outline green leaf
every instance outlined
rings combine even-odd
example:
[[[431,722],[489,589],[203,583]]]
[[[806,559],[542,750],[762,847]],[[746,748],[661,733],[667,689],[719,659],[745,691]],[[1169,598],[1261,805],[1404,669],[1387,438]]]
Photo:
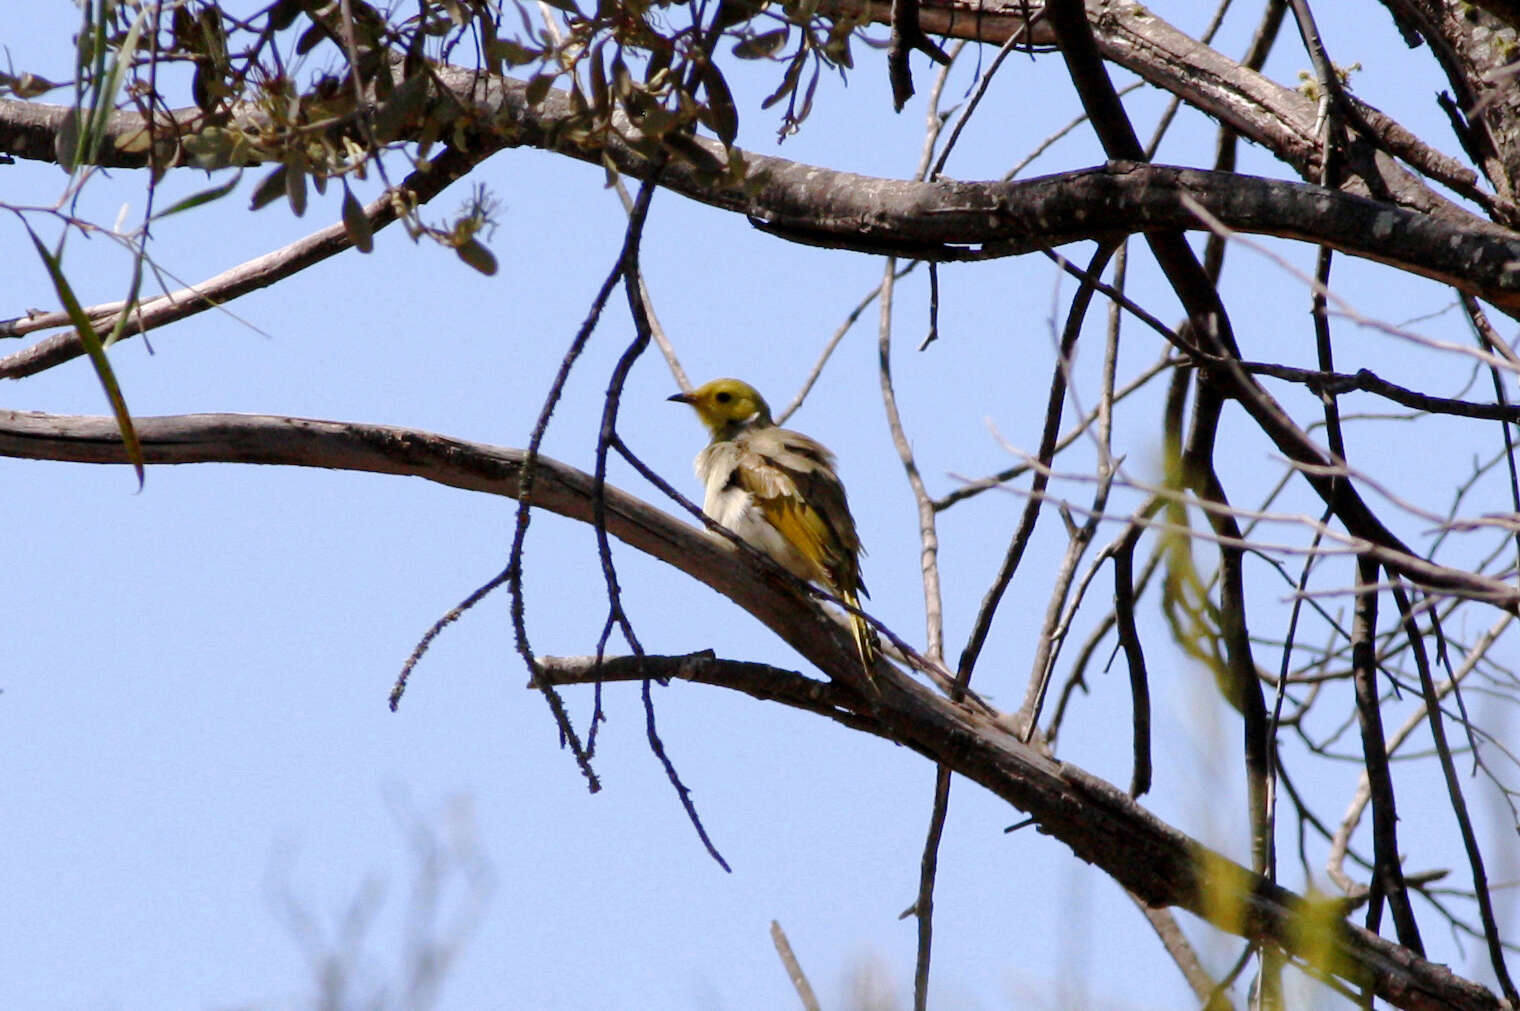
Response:
[[[541,105],[552,86],[554,78],[552,75],[540,73],[530,78],[525,89],[525,98],[529,107],[535,107]]]
[[[98,0],[92,5],[89,0],[81,0],[82,26],[76,37],[75,74],[75,98],[60,136],[66,132],[73,139],[66,155],[59,151],[59,161],[71,174],[84,162],[88,136],[85,110],[86,100],[83,83],[88,79],[91,83],[90,102],[94,101],[105,78],[105,63],[107,48],[104,20],[106,12],[105,0]]]
[[[59,126],[55,141],[55,155],[60,166],[71,175],[78,164],[76,160],[80,149],[80,135],[79,130],[80,110],[77,104],[67,110]]]
[[[798,53],[789,64],[781,83],[775,91],[763,101],[761,105],[762,109],[768,109],[777,103],[788,94],[795,90],[805,61],[806,53],[804,49]]]
[[[318,21],[303,32],[297,41],[295,51],[298,56],[304,55],[321,42],[328,38],[327,29]]]
[[[231,70],[228,60],[227,39],[222,10],[214,4],[201,4],[196,13],[196,20],[205,48],[204,53],[223,74]]]
[[[287,172],[286,166],[280,165],[264,178],[256,187],[250,199],[250,210],[258,210],[286,194],[286,187],[285,176]]]
[[[788,27],[784,27],[739,40],[732,48],[733,56],[742,59],[761,59],[770,57],[786,44],[789,33]]]
[[[119,314],[110,332],[102,341],[103,348],[109,348],[121,339],[133,314],[133,310],[138,306],[138,294],[140,290],[146,253],[140,248],[133,253],[133,272],[126,297],[122,301],[123,308]]]
[[[732,94],[723,76],[716,66],[709,62],[704,62],[701,67],[700,75],[707,99],[705,120],[726,147],[732,146],[738,132],[738,116]]]
[[[590,108],[578,81],[572,78],[569,82],[569,103],[573,114],[578,117],[584,117],[589,113]]]
[[[85,349],[110,404],[123,440],[125,452],[137,475],[140,491],[145,482],[145,464],[142,448],[121,390],[106,355],[101,341],[64,275],[58,258],[51,254],[28,225],[27,229],[38,254],[43,261],[58,295]]]
[[[618,99],[625,102],[637,87],[620,53],[614,55],[610,68],[611,74],[611,89]]]
[[[820,77],[821,64],[815,63],[805,94],[801,109],[795,115],[795,120],[800,123],[809,116]]]
[[[497,271],[498,267],[497,260],[490,250],[478,241],[472,238],[457,246],[456,253],[462,261],[472,268],[487,276],[493,276]]]
[[[592,107],[598,117],[609,117],[611,110],[611,102],[605,68],[603,62],[605,42],[598,42],[587,55],[588,71],[588,82],[591,94]]]
[[[193,100],[198,109],[209,114],[215,111],[218,94],[220,79],[210,62],[206,61],[198,61],[193,72],[191,90]]]
[[[373,248],[373,232],[371,223],[362,206],[345,183],[341,212],[343,224],[346,232],[356,249],[363,253],[370,253]]]
[[[662,47],[651,52],[646,68],[644,80],[646,84],[652,83],[660,72],[668,69],[671,65],[672,53],[670,47]]]
[[[543,55],[542,50],[528,48],[514,41],[505,39],[497,39],[487,44],[485,48],[487,56],[501,61],[513,67],[526,65],[538,61]]]
[[[80,143],[85,148],[83,161],[93,163],[96,159],[107,132],[110,117],[127,68],[131,63],[142,32],[152,8],[145,4],[138,13],[110,64],[103,81],[97,81],[87,129],[80,137]]]
[[[228,194],[240,183],[242,173],[240,169],[228,182],[198,192],[182,199],[153,215],[153,221],[212,202]]]
[[[293,213],[298,217],[303,217],[307,204],[307,187],[304,159],[293,153],[286,162],[285,185],[285,192]]]

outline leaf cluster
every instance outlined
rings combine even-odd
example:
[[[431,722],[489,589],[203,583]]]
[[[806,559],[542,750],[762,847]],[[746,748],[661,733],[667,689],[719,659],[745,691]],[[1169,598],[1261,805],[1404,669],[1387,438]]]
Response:
[[[476,71],[497,76],[530,67],[529,103],[540,104],[556,84],[567,89],[575,115],[563,128],[569,142],[597,147],[612,131],[649,153],[662,148],[675,158],[703,158],[685,138],[704,130],[731,149],[739,133],[739,108],[718,57],[776,63],[782,73],[761,107],[783,106],[781,136],[794,132],[810,113],[824,68],[847,72],[860,22],[819,15],[816,0],[722,0],[718,5],[642,0],[598,0],[583,9],[581,0],[430,0],[388,12],[362,0],[277,0],[249,17],[239,17],[220,3],[188,0],[160,7],[135,0],[93,0],[77,40],[76,91],[97,115],[108,115],[112,105],[97,100],[113,74],[125,81],[124,98],[156,126],[115,141],[137,152],[152,149],[154,174],[187,163],[209,170],[272,163],[253,199],[255,209],[284,196],[296,215],[304,212],[308,187],[321,193],[331,178],[363,177],[386,150],[402,148],[415,163],[439,142],[464,147],[470,131],[492,128],[437,81],[437,66],[473,52]],[[30,98],[59,85],[23,70],[0,75],[0,91]],[[71,161],[90,162],[94,151],[70,152]]]

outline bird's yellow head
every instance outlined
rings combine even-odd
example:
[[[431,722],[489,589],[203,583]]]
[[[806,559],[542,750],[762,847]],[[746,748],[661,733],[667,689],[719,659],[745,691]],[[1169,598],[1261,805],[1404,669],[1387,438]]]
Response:
[[[727,439],[747,428],[769,426],[773,423],[769,407],[761,395],[749,384],[733,378],[724,378],[711,381],[687,393],[672,395],[668,400],[691,405],[716,441]]]

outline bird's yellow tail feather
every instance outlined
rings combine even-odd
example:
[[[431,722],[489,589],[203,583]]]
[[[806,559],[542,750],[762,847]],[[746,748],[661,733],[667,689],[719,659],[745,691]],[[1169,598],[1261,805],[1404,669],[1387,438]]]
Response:
[[[852,613],[850,617],[850,629],[862,663],[865,676],[868,682],[874,682],[874,668],[878,641],[876,632],[867,620],[858,614]],[[843,599],[853,607],[860,608],[858,597],[853,593],[841,594]]]

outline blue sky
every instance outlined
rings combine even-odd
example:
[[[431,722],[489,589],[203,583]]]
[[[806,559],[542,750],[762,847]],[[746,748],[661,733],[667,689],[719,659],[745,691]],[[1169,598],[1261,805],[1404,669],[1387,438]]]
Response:
[[[0,722],[11,759],[0,829],[0,1006],[126,1008],[311,1007],[313,954],[341,945],[345,916],[363,923],[356,989],[399,993],[418,932],[438,940],[475,898],[484,908],[445,977],[437,1006],[773,1008],[793,999],[767,930],[778,919],[827,1007],[854,1006],[864,979],[901,1005],[911,996],[914,891],[934,772],[919,756],[783,708],[688,684],[655,691],[662,736],[732,874],[706,857],[646,744],[636,686],[610,685],[597,765],[607,789],[591,797],[512,649],[504,594],[491,598],[438,640],[395,715],[384,704],[398,667],[433,620],[502,567],[513,504],[401,478],[218,465],[152,469],[140,494],[126,469],[0,460],[12,536],[0,583],[12,603]],[[348,253],[230,306],[118,346],[112,360],[135,414],[236,411],[398,424],[506,446],[524,446],[546,384],[622,241],[621,214],[598,169],[533,151],[506,151],[475,174],[503,201],[492,279],[388,229],[370,256]],[[1119,888],[1034,831],[1002,832],[1021,815],[967,783],[955,784],[936,904],[935,1007],[1182,1007],[1186,989]],[[654,201],[643,256],[655,304],[693,378],[737,373],[787,403],[829,334],[882,273],[879,259],[785,244],[734,218],[661,193]],[[922,274],[901,283],[894,369],[910,434],[932,491],[1009,464],[999,439],[1034,448],[1053,359],[1050,317],[1072,290],[1041,257],[944,269],[940,342],[916,354],[926,312]],[[866,546],[872,612],[913,640],[923,635],[914,512],[881,417],[873,308],[845,342],[794,424],[836,450]],[[1176,655],[1156,626],[1147,638],[1158,700],[1156,812],[1243,860],[1237,746],[1204,674]],[[902,177],[918,159],[923,96],[893,117],[881,63],[863,51],[847,88],[827,81],[812,120],[778,153],[836,168]],[[651,652],[701,650],[795,667],[801,662],[724,599],[627,549],[616,554],[631,615]],[[589,653],[604,616],[590,530],[540,514],[528,545],[529,624],[539,653]],[[202,279],[338,219],[334,189],[295,221],[282,205],[247,214],[248,181],[233,199],[162,223],[154,256],[183,281]],[[1016,58],[949,169],[963,179],[998,175],[1077,110],[1056,57]],[[1226,291],[1248,356],[1312,355],[1303,286],[1249,249],[1233,250]],[[1023,500],[995,492],[944,517],[949,648],[957,652]],[[620,430],[650,465],[695,496],[689,463],[704,437],[653,351],[631,376]],[[1432,79],[1413,74],[1390,26],[1327,22],[1332,51],[1364,62],[1358,90],[1416,129],[1440,138]],[[1004,606],[977,680],[997,702],[1017,706],[1058,545],[1053,515]],[[616,300],[576,372],[545,446],[550,455],[589,470],[602,390],[633,330]],[[1062,736],[1063,755],[1120,784],[1128,779],[1127,688],[1118,669],[1095,683]],[[1439,287],[1340,259],[1335,281],[1370,314],[1402,320],[1450,303]],[[16,66],[64,78],[74,8],[57,2],[13,12],[8,48]],[[1428,451],[1353,439],[1353,455],[1397,482],[1418,459],[1433,509],[1468,462],[1431,426]],[[4,388],[6,408],[99,414],[105,401],[87,365],[79,361]],[[418,834],[465,839],[477,878],[446,877],[437,922],[414,912]],[[22,228],[4,218],[0,315],[54,303]],[[126,260],[104,240],[74,238],[64,262],[86,305],[121,297]],[[1345,325],[1339,347],[1395,378],[1433,368],[1404,344]],[[1275,476],[1264,442],[1234,422],[1225,431],[1244,464],[1231,493],[1247,503]],[[89,185],[81,213],[110,222],[123,202],[140,213],[142,178],[120,171]],[[1154,478],[1158,435],[1154,396],[1124,415],[1129,467]],[[738,76],[743,146],[775,153],[773,115],[757,108],[768,78]],[[4,166],[7,202],[50,204],[65,182],[56,166]],[[1100,160],[1081,130],[1031,170],[1060,171]],[[1176,315],[1144,257],[1135,257],[1135,284],[1163,320]],[[1193,119],[1159,157],[1193,163],[1208,125]],[[1356,779],[1350,765],[1312,784],[1337,814]],[[1159,353],[1153,337],[1132,327],[1122,360],[1131,373]],[[189,173],[166,180],[162,203],[207,185]],[[1303,61],[1285,38],[1274,76],[1289,82]],[[1461,319],[1448,313],[1427,332],[1465,340]],[[1255,13],[1240,12],[1224,50],[1236,53]],[[424,214],[439,221],[466,197],[457,187]],[[1227,965],[1237,946],[1204,940],[1211,966]],[[1144,125],[1162,104],[1143,94],[1129,104]],[[656,492],[615,467],[614,480],[654,502]],[[1438,954],[1468,972],[1474,948]],[[1101,333],[1078,370],[1096,376]],[[583,726],[590,693],[566,692]],[[1280,245],[1304,268],[1312,252]],[[1425,831],[1417,800],[1407,832]]]

